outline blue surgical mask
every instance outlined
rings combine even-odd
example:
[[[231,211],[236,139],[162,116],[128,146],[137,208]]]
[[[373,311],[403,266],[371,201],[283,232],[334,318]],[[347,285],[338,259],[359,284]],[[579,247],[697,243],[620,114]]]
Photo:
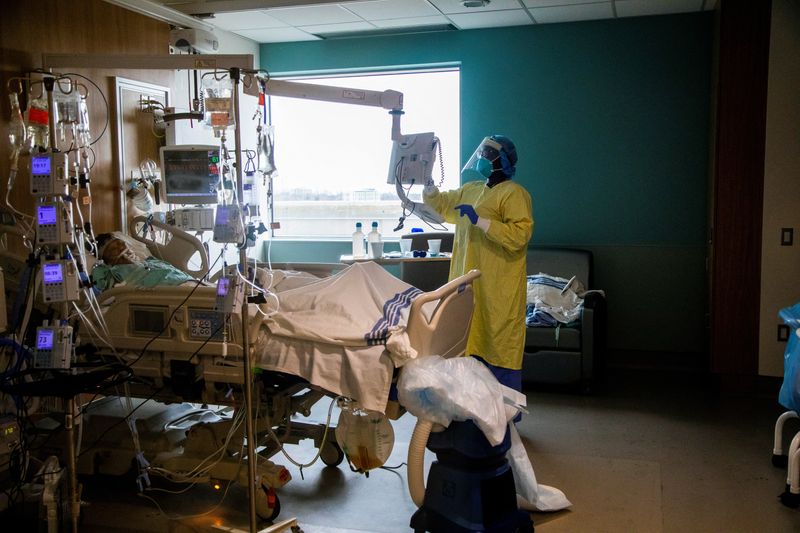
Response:
[[[476,171],[480,173],[483,177],[488,179],[494,171],[492,161],[481,157],[476,160],[475,167]]]

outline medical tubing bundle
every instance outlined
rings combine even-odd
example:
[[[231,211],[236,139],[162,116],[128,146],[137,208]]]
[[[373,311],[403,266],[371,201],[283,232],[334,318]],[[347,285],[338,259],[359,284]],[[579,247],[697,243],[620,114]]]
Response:
[[[92,445],[79,455],[79,456],[88,451],[101,442],[104,436],[120,423],[128,419],[139,409],[152,399],[164,389],[167,385],[162,385],[151,394],[139,405],[130,412],[120,421],[108,427]],[[219,331],[223,327],[220,324],[208,337],[189,357],[186,361],[191,361],[199,352]],[[144,355],[144,350],[133,363],[122,365],[126,368],[133,374],[132,366]],[[160,334],[154,338],[156,338],[161,335]],[[181,305],[182,306],[185,300]]]
[[[175,472],[159,467],[150,467],[148,471],[161,475],[171,481],[178,483],[188,483],[195,484],[209,477],[209,472],[223,459],[231,441],[244,420],[245,414],[242,410],[239,410],[232,421],[230,429],[220,447],[215,451],[211,453],[202,460],[191,470],[187,472]]]
[[[190,515],[167,515],[156,500],[142,492],[137,495],[152,502],[163,516],[171,520],[180,520],[205,516],[213,512],[222,505],[228,494],[229,490],[241,467],[244,456],[244,443],[243,441],[239,451],[239,458],[237,472],[228,482],[219,502],[210,509],[204,512]],[[165,489],[153,488],[148,488],[148,492],[153,492],[155,491],[176,494],[180,494],[192,488],[197,482],[192,482],[183,489],[179,491],[170,491]],[[223,450],[227,449],[227,445],[223,445]],[[240,422],[236,425],[237,429],[241,424]],[[229,442],[228,438],[225,442]]]
[[[328,434],[330,429],[330,424],[332,417],[333,406],[336,405],[339,399],[344,399],[343,397],[337,396],[332,399],[328,409],[328,412],[325,424],[325,430],[316,454],[309,462],[304,464],[291,457],[285,449],[283,442],[280,439],[275,433],[271,427],[267,427],[268,434],[272,437],[279,447],[279,449],[286,459],[290,461],[295,466],[300,468],[302,477],[302,469],[312,466],[320,458],[323,449],[327,441]],[[289,418],[289,423],[291,423],[291,418]]]

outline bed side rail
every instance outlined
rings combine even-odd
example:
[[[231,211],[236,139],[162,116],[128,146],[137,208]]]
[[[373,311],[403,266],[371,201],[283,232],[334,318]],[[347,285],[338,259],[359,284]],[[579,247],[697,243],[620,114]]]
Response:
[[[424,293],[413,301],[409,314],[408,333],[411,344],[418,352],[418,356],[437,355],[444,357],[453,357],[463,354],[466,344],[474,305],[473,301],[472,282],[482,274],[477,270],[472,270],[435,290]],[[433,312],[427,318],[423,310],[424,305],[438,300]]]
[[[146,245],[154,257],[168,262],[174,266],[194,277],[199,279],[208,275],[209,265],[208,255],[200,240],[180,228],[140,215],[131,220],[129,226],[129,232],[132,237]],[[163,244],[141,235],[139,229],[141,225],[149,225],[169,235],[169,241]],[[199,254],[200,264],[198,269],[191,269],[188,262],[195,254]]]

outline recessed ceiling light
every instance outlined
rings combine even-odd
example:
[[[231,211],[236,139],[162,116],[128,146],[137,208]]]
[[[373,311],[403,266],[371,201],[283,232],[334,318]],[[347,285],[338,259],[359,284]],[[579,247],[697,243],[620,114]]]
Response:
[[[464,7],[469,8],[478,8],[487,6],[490,2],[490,0],[462,0],[461,3]]]

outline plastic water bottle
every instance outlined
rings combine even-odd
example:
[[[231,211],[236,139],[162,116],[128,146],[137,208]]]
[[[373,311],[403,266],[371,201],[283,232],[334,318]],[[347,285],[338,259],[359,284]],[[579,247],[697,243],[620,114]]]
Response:
[[[379,258],[382,254],[382,248],[378,252],[374,252],[376,255],[373,256],[373,252],[370,247],[370,243],[381,243],[382,239],[381,235],[378,229],[378,222],[373,220],[371,227],[371,231],[367,235],[367,252],[370,257],[375,258]]]
[[[378,221],[373,221],[371,225],[371,230],[367,236],[367,246],[371,242],[381,242],[382,238],[380,233],[378,229]]]
[[[357,221],[356,226],[356,231],[352,235],[352,254],[354,258],[363,258],[365,255],[365,236],[362,230],[362,223]]]

